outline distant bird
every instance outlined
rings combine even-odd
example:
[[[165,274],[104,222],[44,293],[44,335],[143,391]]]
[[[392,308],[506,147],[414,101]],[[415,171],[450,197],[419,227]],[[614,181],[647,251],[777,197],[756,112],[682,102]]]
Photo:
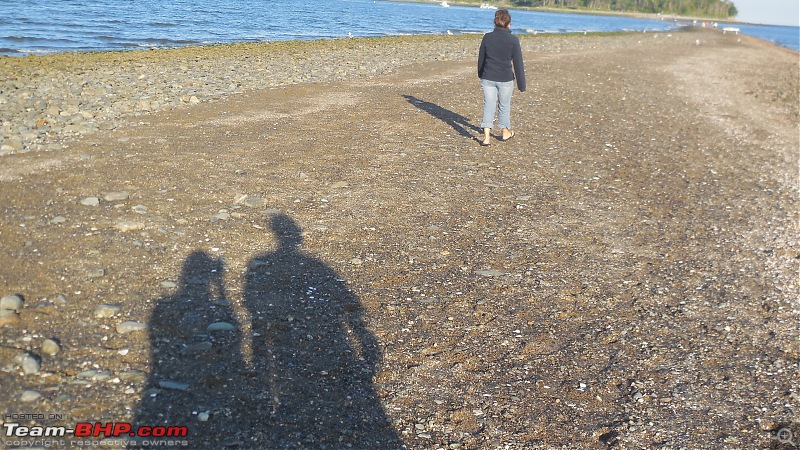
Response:
[[[447,34],[449,35],[453,35],[453,33],[449,30],[447,30]]]
[[[701,42],[698,38],[695,42],[696,46],[700,46],[701,44]]]
[[[352,32],[348,32],[348,37],[351,38],[353,37]]]

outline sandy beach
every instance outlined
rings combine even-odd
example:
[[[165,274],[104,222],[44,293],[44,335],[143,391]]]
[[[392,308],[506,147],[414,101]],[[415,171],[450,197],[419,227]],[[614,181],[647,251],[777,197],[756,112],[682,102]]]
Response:
[[[60,437],[52,448],[92,447],[131,448],[131,441],[186,448],[432,449],[681,448],[701,449],[790,448],[800,444],[800,209],[800,71],[798,53],[751,38],[703,28],[670,33],[551,36],[523,36],[528,92],[513,94],[513,140],[480,147],[478,140],[482,100],[475,65],[480,36],[436,36],[260,44],[24,58],[1,58],[0,263],[0,429],[112,422],[163,431],[186,431],[187,436]],[[3,448],[46,447],[29,435],[5,435]]]

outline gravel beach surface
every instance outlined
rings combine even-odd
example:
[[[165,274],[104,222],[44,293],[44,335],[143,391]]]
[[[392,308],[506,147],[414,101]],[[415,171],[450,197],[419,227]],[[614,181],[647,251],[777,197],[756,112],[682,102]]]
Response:
[[[2,447],[76,447],[130,448],[135,444],[193,448],[425,449],[684,448],[698,449],[793,448],[800,444],[800,212],[800,134],[798,54],[752,38],[692,28],[672,33],[522,37],[529,91],[513,94],[514,139],[479,146],[481,97],[475,66],[480,36],[435,36],[236,45],[145,51],[0,59],[2,139],[0,169],[0,408],[3,430],[111,422],[152,428],[153,436],[62,437],[49,446],[29,435],[3,436]],[[187,436],[157,436],[183,428]]]

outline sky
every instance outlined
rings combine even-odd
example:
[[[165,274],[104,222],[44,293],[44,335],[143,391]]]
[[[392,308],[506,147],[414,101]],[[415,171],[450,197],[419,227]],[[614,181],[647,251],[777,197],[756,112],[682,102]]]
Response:
[[[800,1],[796,0],[732,0],[738,12],[736,19],[743,22],[774,25],[791,25],[796,26],[800,25]]]

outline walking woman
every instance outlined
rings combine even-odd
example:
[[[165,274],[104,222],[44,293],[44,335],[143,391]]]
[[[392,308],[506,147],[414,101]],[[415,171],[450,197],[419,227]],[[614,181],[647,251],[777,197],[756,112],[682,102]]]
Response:
[[[509,141],[515,134],[511,127],[511,99],[514,88],[515,78],[519,92],[524,92],[526,88],[526,83],[521,46],[518,38],[510,33],[511,16],[507,10],[501,9],[496,11],[494,20],[495,28],[492,32],[485,34],[480,45],[478,60],[478,75],[480,79],[484,98],[482,124],[484,138],[480,145],[487,146],[491,144],[491,133],[494,123],[495,114],[499,104],[498,119],[498,124],[502,129],[501,141]]]

